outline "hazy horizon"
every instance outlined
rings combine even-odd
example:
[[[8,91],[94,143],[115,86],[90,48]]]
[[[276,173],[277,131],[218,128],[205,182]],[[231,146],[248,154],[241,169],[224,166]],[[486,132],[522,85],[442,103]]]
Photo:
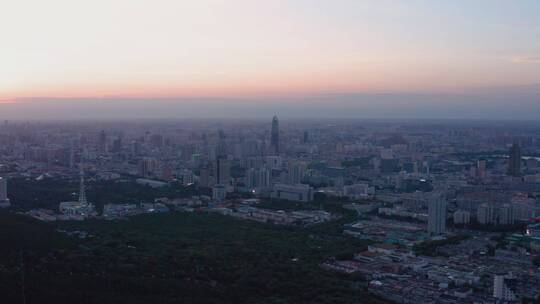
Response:
[[[388,119],[453,119],[534,120],[540,118],[540,86],[531,86],[526,89],[517,89],[498,92],[491,90],[483,90],[459,94],[421,93],[414,94],[408,93],[331,93],[306,95],[255,97],[177,97],[145,98],[123,97],[81,98],[53,98],[49,97],[20,99],[16,102],[0,104],[0,119],[35,120],[122,119],[145,118],[149,119],[172,118],[268,118],[275,114],[283,118],[365,118]]]

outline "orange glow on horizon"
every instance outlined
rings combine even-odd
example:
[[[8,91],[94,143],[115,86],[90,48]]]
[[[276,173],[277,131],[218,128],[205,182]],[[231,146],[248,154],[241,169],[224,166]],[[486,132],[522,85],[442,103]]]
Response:
[[[509,24],[501,25],[499,16],[484,4],[468,4],[474,9],[466,9],[443,2],[429,3],[404,3],[393,1],[299,1],[215,0],[181,1],[99,0],[87,1],[53,0],[49,1],[19,0],[8,4],[6,9],[0,10],[0,102],[42,97],[61,98],[83,98],[222,97],[248,97],[315,94],[324,93],[460,92],[463,88],[508,86],[540,83],[539,61],[535,27],[515,24],[537,24],[537,19],[521,13],[505,14]]]

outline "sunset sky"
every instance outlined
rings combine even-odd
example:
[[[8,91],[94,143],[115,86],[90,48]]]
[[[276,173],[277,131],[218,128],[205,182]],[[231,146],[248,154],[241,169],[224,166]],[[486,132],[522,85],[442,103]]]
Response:
[[[540,81],[540,1],[481,1],[430,1],[292,0],[288,1],[228,0],[167,1],[163,0],[96,0],[88,1],[66,0],[18,0],[3,2],[0,11],[0,102],[14,103],[36,98],[73,98],[75,102],[86,102],[95,98],[146,98],[251,98],[271,97],[266,102],[282,96],[289,98],[319,94],[436,94],[506,94],[510,96],[524,86],[530,93],[528,98],[536,98]]]

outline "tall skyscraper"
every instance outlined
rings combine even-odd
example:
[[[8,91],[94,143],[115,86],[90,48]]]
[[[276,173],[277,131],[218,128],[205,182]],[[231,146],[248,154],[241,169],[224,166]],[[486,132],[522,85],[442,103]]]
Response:
[[[495,213],[495,209],[492,205],[488,203],[484,203],[477,207],[477,219],[478,223],[485,225],[490,224],[494,224],[496,219]]]
[[[104,130],[102,130],[99,135],[98,146],[99,152],[103,154],[106,153],[107,153],[107,138],[106,134]]]
[[[131,151],[133,155],[139,155],[141,151],[141,143],[138,141],[132,141],[131,146]]]
[[[493,297],[505,301],[514,301],[517,299],[516,290],[517,280],[510,275],[498,274],[494,276],[493,291]]]
[[[476,174],[479,179],[484,179],[486,176],[486,161],[482,159],[483,160],[478,160],[477,163]]]
[[[521,151],[520,146],[516,143],[514,143],[510,149],[509,152],[508,171],[508,175],[512,176],[517,177],[521,176]]]
[[[72,143],[69,150],[69,154],[68,165],[70,169],[73,169],[75,165],[75,153],[74,148]]]
[[[200,169],[199,180],[199,185],[202,187],[209,187],[211,186],[210,181],[210,172],[211,170],[206,166],[205,166]]]
[[[9,198],[8,200],[7,193],[7,179],[3,177],[0,177],[0,207],[9,207],[10,205]]]
[[[181,179],[183,185],[191,185],[194,181],[193,171],[186,169],[183,170],[181,170],[178,174],[179,179]]]
[[[271,143],[270,148],[271,146],[272,152],[276,155],[278,155],[280,151],[279,134],[279,121],[277,117],[278,116],[274,116],[272,120],[271,139]]]
[[[246,173],[247,181],[247,187],[253,190],[257,188],[268,188],[270,185],[270,170],[264,167],[258,169],[252,168],[248,169]]]
[[[117,153],[121,152],[122,148],[122,139],[119,135],[116,139],[114,139],[112,146],[112,152]]]
[[[307,163],[300,161],[294,161],[294,160],[289,162],[288,167],[288,175],[289,179],[288,180],[290,184],[298,184],[302,183],[305,174],[307,169]]]
[[[140,176],[147,177],[154,175],[158,166],[157,160],[155,158],[151,157],[145,157],[139,161],[139,171],[138,173]]]
[[[225,141],[222,139],[220,139],[216,147],[215,148],[216,151],[215,152],[217,158],[222,158],[227,156],[227,147]]]
[[[512,225],[515,223],[515,219],[514,210],[513,206],[509,204],[504,204],[498,208],[498,224],[501,225]]]
[[[230,180],[231,178],[230,173],[230,169],[231,165],[229,160],[227,158],[223,157],[218,157],[215,166],[215,175],[216,182],[217,184],[228,185],[230,184]]]
[[[217,201],[222,201],[226,198],[227,192],[227,188],[225,185],[217,184],[219,185],[215,185],[212,189],[212,198]]]
[[[432,200],[434,201],[429,202],[428,209],[428,232],[432,234],[437,235],[444,234],[446,230],[446,202],[443,198],[439,197]]]
[[[80,178],[80,183],[79,196],[79,200],[78,200],[80,204],[87,204],[86,192],[85,187],[84,174],[84,170],[82,165],[81,163],[80,174],[79,172]]]

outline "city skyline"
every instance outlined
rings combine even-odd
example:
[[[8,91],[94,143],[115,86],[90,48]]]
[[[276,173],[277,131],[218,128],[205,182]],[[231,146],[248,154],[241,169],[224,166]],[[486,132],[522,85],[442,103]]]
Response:
[[[264,303],[270,301],[302,303],[358,303],[359,297],[369,303],[504,303],[537,302],[540,296],[540,124],[531,122],[383,120],[325,119],[289,119],[268,115],[264,121],[253,119],[221,119],[73,121],[6,121],[0,124],[0,233],[1,237],[0,280],[4,302],[15,303],[22,297],[56,303],[83,298],[89,303],[102,303],[105,298],[120,303],[177,303],[179,299],[193,299],[192,303]],[[205,283],[184,278],[212,278],[212,284]],[[140,289],[141,283],[159,286],[156,290]],[[111,284],[116,278],[126,285]]]
[[[0,303],[97,303],[161,304],[366,303],[460,304],[465,303],[540,303],[540,38],[540,0],[408,1],[384,0],[47,0],[19,0],[3,3],[0,16]]]

